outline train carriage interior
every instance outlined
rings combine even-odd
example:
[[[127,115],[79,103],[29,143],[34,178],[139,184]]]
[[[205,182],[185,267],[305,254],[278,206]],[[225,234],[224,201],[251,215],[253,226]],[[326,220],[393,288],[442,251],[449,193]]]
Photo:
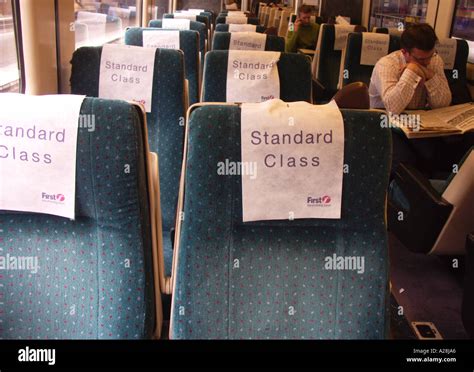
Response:
[[[175,340],[432,340],[473,340],[474,327],[474,0],[0,0],[0,340],[100,340],[145,339],[171,343]],[[377,75],[393,56],[403,56],[400,81],[380,91],[384,106],[373,106]],[[406,47],[410,31],[427,24],[437,38],[434,51]],[[407,103],[397,112],[385,108],[402,101]],[[411,107],[414,98],[427,101],[420,107]],[[411,89],[412,74],[419,78]]]

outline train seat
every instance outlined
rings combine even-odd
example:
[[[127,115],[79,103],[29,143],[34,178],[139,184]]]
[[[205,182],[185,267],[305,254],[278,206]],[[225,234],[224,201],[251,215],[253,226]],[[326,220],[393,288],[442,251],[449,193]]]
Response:
[[[411,251],[420,253],[442,255],[461,255],[465,253],[464,245],[466,236],[474,230],[474,196],[472,192],[474,185],[474,147],[472,147],[458,164],[457,172],[450,175],[448,179],[442,180],[429,180],[418,171],[413,166],[401,163],[397,169],[389,190],[389,229]]]
[[[200,92],[200,70],[199,47],[199,36],[198,32],[190,30],[180,30],[179,35],[180,49],[184,52],[185,77],[189,83],[189,101],[190,105],[199,102]],[[154,31],[159,32],[163,30],[158,28],[137,28],[129,28],[125,33],[125,45],[143,46],[143,31]]]
[[[217,24],[215,30],[217,32],[229,32],[229,26],[228,24],[224,24],[220,23],[222,24]],[[258,25],[256,25],[256,32],[260,33],[264,33],[265,29],[265,27]]]
[[[206,28],[210,33],[211,28],[211,24],[210,24],[208,15],[193,15],[192,17],[196,16],[195,17],[195,20],[190,20],[193,21],[194,21],[202,23],[206,26]],[[165,13],[162,18],[176,18],[180,17],[180,13],[176,13],[179,14],[175,17],[175,14],[173,13]]]
[[[214,34],[214,37],[212,49],[215,50],[229,50],[229,46],[231,41],[231,32],[219,32]],[[265,51],[276,51],[285,52],[285,42],[284,38],[276,36],[271,35],[267,35],[265,45]]]
[[[375,64],[367,65],[361,65],[361,59],[363,40],[364,35],[370,35],[370,33],[352,33],[348,35],[347,45],[344,53],[343,54],[341,66],[342,70],[339,75],[339,88],[355,82],[362,82],[369,86],[372,73]],[[400,38],[397,36],[387,35],[389,42],[388,54],[400,49]]]
[[[219,24],[225,24],[227,23],[226,18],[228,18],[228,16],[218,16],[216,19],[216,25]],[[254,17],[247,17],[247,22],[245,23],[250,24],[259,25],[259,21],[258,18]]]
[[[81,106],[80,117],[93,118],[94,127],[79,125],[77,141],[75,213],[75,220],[39,213],[0,211],[0,252],[11,257],[36,256],[39,267],[35,274],[21,270],[3,271],[0,275],[3,293],[1,339],[132,339],[157,337],[161,329],[161,298],[153,293],[160,291],[154,286],[152,200],[152,175],[148,170],[148,150],[145,116],[138,106],[123,101],[85,98]],[[28,107],[19,99],[20,112],[28,112]],[[61,107],[53,106],[47,108],[51,112],[60,113]]]
[[[322,102],[330,100],[338,90],[338,86],[342,54],[346,44],[343,38],[336,39],[336,33],[348,26],[341,25],[323,24],[321,26],[312,67],[313,78],[322,88],[316,97],[318,102]],[[351,26],[354,27],[352,32],[361,31],[366,31],[364,26]]]
[[[304,101],[311,102],[311,66],[309,61],[304,55],[291,53],[281,53],[280,58],[277,64],[279,73],[280,87],[280,98],[285,101],[289,102],[298,101]],[[227,76],[229,51],[216,50],[207,53],[205,62],[202,92],[202,102],[225,102],[227,89]]]
[[[155,56],[155,66],[153,79],[152,112],[147,113],[148,137],[151,151],[158,153],[160,160],[160,173],[161,205],[162,213],[166,270],[169,275],[171,268],[172,246],[171,232],[174,227],[175,222],[179,180],[181,169],[184,134],[185,102],[184,83],[184,59],[182,51],[167,49],[157,49]],[[73,94],[81,94],[93,97],[98,97],[102,47],[84,47],[75,51],[72,59],[71,88]]]
[[[205,54],[207,50],[207,30],[205,24],[204,24],[200,22],[190,21],[190,30],[196,31],[199,33],[200,47],[201,63],[201,67],[202,65],[203,67]],[[154,28],[162,28],[162,20],[151,20],[149,23],[149,27]]]
[[[457,46],[456,51],[456,55],[453,69],[445,69],[445,74],[452,93],[452,105],[467,103],[472,101],[468,86],[467,69],[469,53],[469,46],[466,40],[456,39]]]
[[[218,176],[215,165],[227,158],[231,162],[241,162],[241,111],[238,105],[201,105],[191,112],[187,128],[187,143],[182,206],[184,211],[174,265],[176,274],[171,318],[170,339],[381,339],[386,338],[388,285],[388,246],[385,219],[385,204],[390,164],[391,138],[390,129],[381,129],[378,112],[343,110],[345,139],[344,160],[350,170],[343,175],[342,218],[338,220],[314,219],[242,222],[241,176]],[[322,269],[326,256],[349,255],[365,257],[366,267],[364,275],[342,270],[332,274]]]

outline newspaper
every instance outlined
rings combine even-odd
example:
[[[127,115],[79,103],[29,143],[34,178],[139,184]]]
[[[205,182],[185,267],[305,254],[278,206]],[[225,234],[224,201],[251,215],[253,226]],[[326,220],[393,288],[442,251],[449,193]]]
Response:
[[[408,138],[435,137],[446,136],[456,134],[463,134],[469,131],[474,131],[474,102],[463,104],[438,109],[428,110],[409,110],[399,115],[389,115],[390,124],[402,129]]]

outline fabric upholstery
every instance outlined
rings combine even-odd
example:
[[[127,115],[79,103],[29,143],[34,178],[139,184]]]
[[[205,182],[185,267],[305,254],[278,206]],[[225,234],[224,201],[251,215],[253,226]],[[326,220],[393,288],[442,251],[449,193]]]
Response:
[[[184,52],[185,77],[189,82],[189,89],[190,105],[199,102],[199,34],[197,31],[185,30],[180,32],[180,49]],[[139,46],[143,46],[143,30],[149,30],[159,31],[163,29],[155,28],[130,28],[125,33],[125,44]]]
[[[343,75],[343,86],[356,82],[362,82],[369,86],[374,66],[362,65],[360,63],[362,43],[363,37],[362,33],[350,33],[348,38],[344,62],[344,70],[348,71],[348,75]],[[396,36],[390,36],[389,49],[388,54],[400,49],[400,37]]]
[[[304,56],[300,54],[286,53],[282,53],[278,63],[278,67],[280,82],[280,98],[285,101],[289,102],[298,101],[304,101],[311,102],[311,68],[309,60]],[[204,67],[203,92],[203,102],[225,102],[226,96],[226,87],[228,56],[228,51],[215,50],[207,53]]]
[[[87,128],[79,128],[77,143],[75,221],[47,214],[0,212],[0,255],[37,257],[40,266],[36,274],[20,269],[0,272],[0,281],[3,285],[2,312],[1,339],[130,339],[151,337],[155,322],[152,256],[147,177],[145,163],[144,135],[140,118],[136,109],[127,102],[86,98],[81,109],[81,115],[93,115],[95,119],[95,131],[90,132]],[[130,165],[129,172],[124,172],[124,164]]]
[[[214,50],[229,50],[229,48],[231,37],[231,32],[215,32],[214,37],[212,48]],[[265,46],[265,51],[276,51],[285,52],[285,42],[284,38],[276,36],[271,35],[267,35]]]
[[[183,53],[177,50],[157,49],[155,57],[155,65],[153,81],[152,106],[152,112],[147,114],[148,135],[150,150],[159,154],[161,203],[164,240],[170,237],[169,231],[174,227],[175,223],[177,200],[181,167],[184,136],[184,120],[185,116],[184,99],[184,70]],[[100,66],[102,47],[86,47],[78,49],[74,54],[72,61],[71,88],[73,94],[82,94],[93,97],[98,97]],[[168,274],[172,268],[166,267]],[[164,254],[171,255],[171,251]]]
[[[337,91],[337,87],[339,79],[342,51],[338,50],[334,50],[335,33],[335,29],[334,25],[326,24],[321,25],[321,43],[319,51],[319,66],[317,78],[320,83],[326,88],[325,97],[332,97]]]
[[[259,25],[259,19],[256,17],[248,17],[247,23],[250,24]],[[216,25],[219,24],[225,24],[226,22],[226,16],[218,16],[216,19]]]
[[[176,339],[337,339],[382,339],[386,336],[388,281],[387,237],[384,215],[390,163],[391,136],[389,129],[380,129],[379,114],[365,111],[343,111],[345,126],[345,141],[344,162],[351,170],[343,178],[342,216],[340,220],[312,219],[242,223],[241,176],[219,176],[216,171],[216,164],[227,159],[231,162],[241,162],[240,129],[240,109],[236,106],[209,106],[196,109],[192,114],[189,123],[189,136],[185,183],[184,220],[181,233],[170,337]],[[330,271],[324,269],[325,257],[334,255],[342,256],[365,256],[365,273],[357,274],[352,271]]]
[[[228,24],[224,24],[220,23],[222,24],[217,24],[215,30],[217,32],[228,32],[229,30],[229,26]],[[257,25],[256,30],[256,32],[260,33],[264,33],[265,29],[265,27],[263,26]]]

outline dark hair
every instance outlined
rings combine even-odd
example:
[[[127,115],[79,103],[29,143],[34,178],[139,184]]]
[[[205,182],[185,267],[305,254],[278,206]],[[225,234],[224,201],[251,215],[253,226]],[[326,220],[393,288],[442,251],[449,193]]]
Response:
[[[435,45],[438,40],[435,31],[428,23],[424,23],[410,25],[402,34],[401,37],[401,48],[410,51],[415,48],[425,51],[429,51],[435,48]]]
[[[313,8],[309,5],[305,4],[302,4],[298,9],[298,16],[301,13],[311,13]]]

